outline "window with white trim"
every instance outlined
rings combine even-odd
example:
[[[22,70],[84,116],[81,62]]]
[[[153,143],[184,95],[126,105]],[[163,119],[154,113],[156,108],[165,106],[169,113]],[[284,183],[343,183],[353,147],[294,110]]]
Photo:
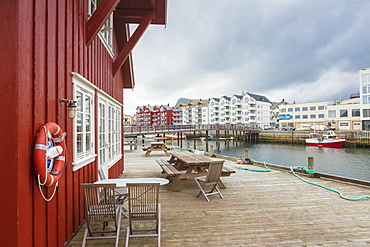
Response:
[[[74,99],[77,103],[76,116],[74,120],[74,156],[73,160],[74,170],[76,170],[94,161],[96,156],[94,149],[94,101],[95,87],[88,81],[80,75],[76,73],[73,73],[72,80],[74,87]]]
[[[122,110],[121,112],[122,105],[104,93],[100,92],[98,95],[98,114],[99,124],[98,128],[99,132],[99,139],[98,143],[99,155],[99,165],[107,169],[113,165],[122,158],[122,140],[121,136],[122,132],[121,128]]]
[[[113,14],[111,14],[101,28],[98,34],[102,41],[105,46],[111,55],[113,56],[113,48],[112,44],[113,36]],[[98,7],[98,5],[104,0],[89,0],[88,11],[88,16],[91,17],[94,12]]]

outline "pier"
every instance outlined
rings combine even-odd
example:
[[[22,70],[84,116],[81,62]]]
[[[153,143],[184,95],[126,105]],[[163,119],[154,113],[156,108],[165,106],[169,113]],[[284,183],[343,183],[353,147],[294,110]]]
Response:
[[[136,136],[151,135],[156,135],[163,138],[161,139],[166,139],[165,135],[168,134],[179,137],[185,134],[188,139],[194,139],[209,136],[213,136],[216,141],[230,140],[239,142],[252,143],[260,142],[261,143],[267,142],[272,143],[297,144],[305,144],[305,139],[309,137],[310,131],[296,131],[266,130],[262,130],[253,127],[241,125],[225,125],[186,125],[152,126],[132,126],[124,128],[124,137],[130,139],[138,137]],[[370,131],[335,131],[336,134],[346,140],[344,147],[370,147]],[[177,142],[172,144],[183,147],[182,139],[176,138]]]
[[[160,202],[162,206],[161,224],[162,228],[162,246],[190,246],[305,246],[370,246],[370,229],[369,198],[358,201],[350,201],[342,199],[335,193],[303,182],[288,172],[273,169],[269,172],[254,172],[236,169],[234,160],[226,160],[225,165],[237,172],[228,177],[221,178],[227,188],[221,191],[225,199],[212,196],[209,204],[203,197],[197,198],[198,189],[194,180],[189,180],[180,192],[174,192],[177,182],[172,183],[160,187]],[[122,174],[123,178],[142,177],[162,177],[161,168],[157,165],[155,160],[169,158],[162,152],[154,153],[145,158],[145,152],[140,149],[131,151],[126,146],[125,155],[125,170]],[[370,194],[370,189],[365,186],[360,186],[319,178],[303,177],[306,179],[340,191],[346,196],[355,198]],[[156,246],[156,238],[130,239],[130,246]],[[84,225],[67,246],[81,246]],[[120,246],[125,244],[127,224],[127,219],[122,219],[121,225]],[[97,240],[88,242],[87,246],[112,246],[113,240]],[[260,170],[258,166],[250,166]]]

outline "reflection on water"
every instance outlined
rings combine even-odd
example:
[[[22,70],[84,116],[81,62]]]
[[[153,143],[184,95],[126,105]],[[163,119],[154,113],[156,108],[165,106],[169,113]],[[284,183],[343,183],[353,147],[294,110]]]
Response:
[[[209,141],[209,148],[212,144],[214,147],[214,152],[218,154],[239,158],[244,156],[244,149],[248,149],[250,158],[260,161],[264,161],[268,163],[276,164],[286,166],[307,166],[308,157],[314,157],[315,167],[316,171],[325,173],[370,181],[370,164],[369,160],[370,154],[370,149],[360,148],[329,148],[300,145],[276,144],[244,144],[233,142],[229,142],[228,146],[225,142],[220,142],[220,148],[218,149],[215,141]],[[194,146],[194,140],[188,140],[183,142],[183,148],[190,147],[192,150]],[[206,142],[202,141],[196,141],[196,148],[206,150]]]

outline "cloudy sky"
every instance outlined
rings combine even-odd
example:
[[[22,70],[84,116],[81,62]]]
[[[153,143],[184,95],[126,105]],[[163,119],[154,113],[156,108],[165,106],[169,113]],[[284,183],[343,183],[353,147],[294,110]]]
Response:
[[[166,27],[150,25],[133,51],[134,70],[136,85],[134,90],[124,89],[124,102],[125,114],[133,115],[137,106],[168,104],[173,107],[179,98],[204,99],[247,92],[264,95],[271,101],[279,101],[283,99],[289,102],[331,101],[348,98],[350,94],[359,92],[359,69],[370,67],[370,0],[168,0],[168,15]]]

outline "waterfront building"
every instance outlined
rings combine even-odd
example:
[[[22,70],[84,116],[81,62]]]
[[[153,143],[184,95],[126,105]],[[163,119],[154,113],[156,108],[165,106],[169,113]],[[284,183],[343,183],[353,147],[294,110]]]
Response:
[[[172,107],[172,124],[175,125],[182,125],[182,109],[179,107]]]
[[[219,98],[211,98],[209,105],[210,120],[210,124],[236,124],[249,125],[254,127],[269,128],[271,127],[271,106],[272,104],[265,96],[243,92],[241,95],[234,95],[230,97],[226,96],[223,96]]]
[[[254,126],[252,127],[270,128],[271,124],[271,102],[264,96],[248,93],[243,93],[240,95],[233,95],[230,97],[225,95],[219,98],[211,98],[207,100],[191,100],[187,103],[180,103],[179,105],[182,109],[183,124],[240,124]]]
[[[189,100],[189,102],[179,104],[179,106],[182,110],[182,124],[187,125],[204,124],[208,124],[209,122],[209,110],[208,108],[209,100],[203,100],[199,99],[201,100]]]
[[[222,96],[220,99],[220,119],[220,124],[230,124],[230,97],[226,96]]]
[[[243,124],[243,107],[242,109],[243,96],[239,95],[233,95],[230,99],[230,122],[233,124]]]
[[[282,106],[288,104],[283,98],[280,102],[272,102],[271,109],[271,128],[274,129],[278,128],[279,126],[278,121],[279,123],[279,115],[281,107]]]
[[[324,125],[339,130],[361,130],[360,109],[360,98],[354,96],[354,98],[330,104],[326,101],[299,103],[288,104],[280,106],[279,119],[279,128],[289,126],[302,130],[307,129],[307,126]]]
[[[258,127],[262,129],[266,129],[271,127],[272,123],[271,122],[271,109],[272,103],[265,96],[254,94],[248,93],[242,94],[243,99],[242,101],[243,115],[244,119],[242,123],[248,125],[250,125],[254,127]]]
[[[360,113],[362,122],[362,130],[366,130],[369,131],[370,129],[370,68],[364,68],[359,71],[360,85],[360,93],[361,109]]]
[[[129,125],[133,123],[133,117],[129,115],[127,115],[125,114],[123,118],[123,125]]]
[[[139,125],[169,125],[180,124],[181,122],[181,112],[179,108],[175,107],[171,107],[168,105],[162,105],[158,106],[158,105],[153,106],[147,105],[149,106],[138,106],[136,109],[136,124]]]
[[[162,110],[158,110],[158,106],[154,107],[148,106],[140,106],[136,108],[137,122],[138,125],[146,125],[181,124],[186,125],[209,124],[236,124],[249,125],[253,127],[259,127],[263,129],[271,128],[275,124],[271,117],[271,106],[272,104],[265,96],[243,92],[241,95],[225,96],[218,98],[203,99],[195,100],[185,99],[181,98],[181,103],[179,103],[174,107],[167,106],[162,108]],[[173,118],[167,117],[165,121],[163,119],[165,114]],[[158,120],[159,115],[161,116],[162,120]]]
[[[211,98],[209,102],[209,120],[210,124],[220,124],[220,104],[219,106],[220,99],[218,98]]]

